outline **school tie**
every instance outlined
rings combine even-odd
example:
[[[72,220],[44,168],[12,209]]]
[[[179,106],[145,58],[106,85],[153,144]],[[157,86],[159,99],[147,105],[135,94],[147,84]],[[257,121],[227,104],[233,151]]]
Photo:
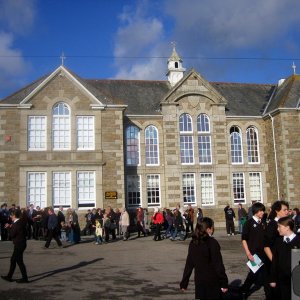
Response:
[[[261,222],[261,220],[258,220],[257,223],[260,224]]]
[[[285,240],[286,243],[289,243],[290,242],[290,238],[287,237]]]

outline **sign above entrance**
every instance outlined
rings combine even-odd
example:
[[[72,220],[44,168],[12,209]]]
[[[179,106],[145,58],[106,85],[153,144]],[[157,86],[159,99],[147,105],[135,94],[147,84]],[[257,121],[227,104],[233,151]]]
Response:
[[[119,198],[117,196],[117,192],[115,191],[109,191],[105,192],[105,199],[115,199]]]

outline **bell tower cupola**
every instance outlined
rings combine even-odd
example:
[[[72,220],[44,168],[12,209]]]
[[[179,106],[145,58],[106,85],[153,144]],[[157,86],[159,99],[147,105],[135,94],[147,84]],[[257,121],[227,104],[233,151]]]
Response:
[[[168,80],[171,86],[175,86],[183,77],[184,73],[186,69],[182,67],[182,60],[180,57],[177,53],[175,47],[175,43],[171,43],[173,44],[173,50],[171,55],[169,59],[168,60],[168,69],[167,74]]]

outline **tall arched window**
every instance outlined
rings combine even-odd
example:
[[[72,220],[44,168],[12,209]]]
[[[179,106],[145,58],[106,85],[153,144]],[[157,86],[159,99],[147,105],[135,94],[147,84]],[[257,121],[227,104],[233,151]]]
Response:
[[[212,162],[211,151],[211,143],[210,126],[210,122],[209,117],[205,114],[199,114],[197,118],[197,122],[198,140],[198,145],[199,163],[202,164],[209,164]]]
[[[185,113],[180,116],[179,120],[180,140],[180,153],[181,163],[184,164],[193,164],[194,162],[193,140],[193,136],[192,119],[190,115]]]
[[[146,161],[146,165],[159,165],[159,146],[158,135],[158,131],[156,127],[152,125],[149,125],[145,130],[145,141]]]
[[[243,162],[242,143],[241,133],[239,128],[237,126],[233,126],[230,128],[230,132],[231,150],[231,160],[232,164],[242,164]]]
[[[259,163],[259,155],[258,136],[257,129],[253,126],[249,126],[251,127],[248,127],[246,132],[247,139],[247,143],[248,161],[250,163]]]
[[[71,141],[70,128],[70,110],[68,106],[64,103],[60,102],[55,105],[54,106],[52,110],[52,139],[53,149],[56,150],[70,150]]]
[[[135,126],[131,125],[133,126],[128,126],[126,130],[126,164],[130,166],[135,166],[139,165],[140,161],[140,135],[139,128]]]

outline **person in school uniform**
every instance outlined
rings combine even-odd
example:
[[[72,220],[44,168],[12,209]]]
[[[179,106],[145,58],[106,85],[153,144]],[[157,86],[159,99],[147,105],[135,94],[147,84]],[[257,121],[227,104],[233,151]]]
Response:
[[[23,254],[25,250],[27,245],[26,240],[26,223],[22,217],[21,211],[18,209],[10,211],[10,217],[12,221],[12,224],[6,224],[5,226],[8,231],[11,238],[13,242],[14,246],[13,254],[12,254],[10,262],[10,266],[8,274],[5,276],[2,275],[1,278],[11,283],[14,280],[12,279],[17,263],[22,274],[22,278],[15,281],[18,283],[29,283],[28,279],[26,267],[23,260]]]
[[[294,233],[294,221],[288,216],[278,219],[278,230],[280,237],[276,241],[273,250],[273,256],[271,268],[271,276],[270,285],[273,287],[277,287],[279,291],[280,300],[291,300],[291,249],[300,249],[300,236]]]
[[[271,208],[271,211],[268,218],[269,218],[264,237],[264,250],[267,257],[265,264],[266,279],[269,283],[270,278],[271,266],[273,255],[273,250],[276,240],[279,236],[278,229],[278,221],[280,218],[288,216],[289,208],[289,204],[285,201],[279,200],[274,202]],[[274,300],[278,299],[279,292],[278,294],[277,288],[273,288],[266,284],[266,300]]]
[[[254,253],[264,262],[265,261],[264,244],[263,245],[264,238],[264,234],[265,224],[262,219],[265,211],[265,207],[261,202],[257,202],[252,205],[252,209],[253,215],[251,219],[247,220],[243,227],[242,238],[242,246],[249,261],[254,261]],[[254,273],[250,270],[240,290],[243,295],[244,299],[247,298],[250,293],[250,289],[253,284],[258,287],[262,286],[264,283],[264,264],[258,270],[258,271]]]
[[[189,245],[188,253],[182,279],[180,283],[180,288],[183,292],[187,289],[190,277],[194,268],[195,295],[195,299],[208,300],[213,300],[222,299],[222,295],[228,291],[228,280],[223,262],[219,243],[212,237],[214,230],[214,224],[213,220],[205,216],[202,221],[197,224],[193,235],[192,236],[192,240]]]

